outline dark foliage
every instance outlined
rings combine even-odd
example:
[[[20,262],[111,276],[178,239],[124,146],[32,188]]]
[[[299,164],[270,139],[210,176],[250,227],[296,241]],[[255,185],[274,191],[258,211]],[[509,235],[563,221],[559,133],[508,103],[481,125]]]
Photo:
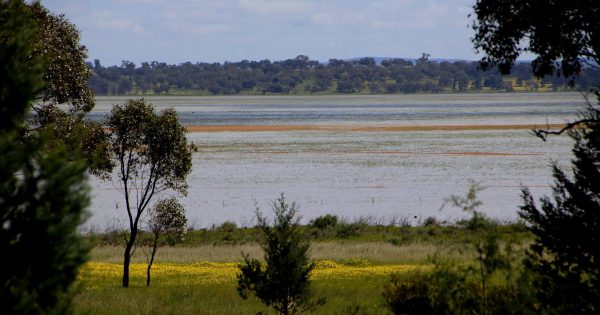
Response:
[[[325,214],[327,215],[320,216],[311,220],[310,222],[310,226],[314,228],[324,230],[322,229],[332,228],[336,227],[338,223],[338,219],[337,215]]]
[[[0,248],[3,260],[0,270],[0,312],[4,314],[69,314],[73,293],[72,283],[76,280],[79,267],[86,261],[89,248],[77,229],[84,219],[89,200],[85,174],[85,163],[77,159],[78,151],[67,151],[63,145],[47,150],[48,136],[44,131],[23,138],[26,127],[24,119],[35,97],[43,89],[43,59],[32,55],[37,27],[36,21],[21,1],[0,1],[0,114],[1,118],[0,131]]]
[[[430,280],[428,276],[424,274],[414,274],[410,276],[410,279],[406,279],[396,274],[392,275],[390,283],[386,287],[383,295],[391,311],[395,314],[434,314],[434,307],[430,298],[429,299],[430,289]]]
[[[93,71],[88,84],[96,94],[106,95],[127,94],[166,93],[175,88],[199,91],[215,95],[246,93],[263,94],[288,94],[302,92],[317,93],[326,91],[341,93],[410,93],[425,92],[429,93],[479,91],[485,88],[497,91],[512,90],[512,84],[496,71],[478,72],[478,62],[457,61],[453,62],[445,61],[437,62],[424,58],[414,61],[399,59],[385,60],[379,65],[371,58],[349,61],[332,59],[324,65],[303,55],[293,59],[272,62],[268,60],[256,61],[243,61],[232,63],[183,63],[176,66],[158,62],[143,63],[138,67],[131,62],[126,61],[120,66],[103,67],[98,60],[87,66]],[[536,90],[540,83],[534,79],[529,64],[519,63],[513,66],[513,77],[520,86],[528,90]],[[576,80],[576,86],[582,90],[600,83],[600,70],[585,68]],[[548,76],[543,83],[552,85],[554,89],[565,88],[568,82],[557,76]]]
[[[275,216],[273,225],[269,224],[268,219],[257,210],[257,218],[261,233],[260,245],[264,251],[264,262],[244,256],[244,263],[240,265],[240,273],[238,277],[238,291],[241,297],[245,299],[252,293],[268,306],[272,306],[279,314],[295,314],[308,310],[312,310],[318,305],[325,302],[321,299],[315,302],[311,300],[312,295],[310,289],[309,275],[315,265],[309,258],[308,253],[310,244],[308,238],[300,232],[296,214],[297,208],[295,203],[287,204],[282,194],[272,205]]]
[[[87,57],[87,49],[79,43],[79,31],[62,15],[53,15],[39,2],[35,1],[28,5],[26,10],[30,11],[32,15],[37,22],[38,28],[32,56],[43,58],[46,62],[44,73],[44,80],[48,83],[43,92],[43,101],[55,104],[69,104],[71,113],[87,113],[93,108],[95,101],[91,90],[87,85],[90,71],[84,62]]]
[[[62,15],[53,15],[37,1],[26,3],[20,0],[19,14],[31,17],[34,21],[31,31],[31,47],[26,57],[21,61],[32,67],[40,67],[42,64],[34,64],[34,60],[43,60],[42,73],[45,85],[35,93],[37,98],[33,108],[34,113],[28,127],[29,134],[34,135],[43,128],[50,139],[46,145],[48,149],[64,145],[70,150],[79,151],[83,145],[82,156],[87,161],[90,172],[95,175],[111,170],[113,166],[109,155],[107,138],[99,123],[83,120],[82,115],[90,111],[94,105],[94,96],[87,84],[90,72],[85,63],[87,52],[86,48],[79,44],[79,31]],[[67,111],[57,108],[59,104],[67,105]],[[29,83],[15,81],[25,88]]]
[[[530,229],[536,236],[536,240],[532,246],[529,264],[530,268],[543,276],[540,286],[544,288],[539,297],[545,307],[563,314],[596,314],[600,308],[600,151],[600,110],[591,106],[582,118],[589,121],[585,128],[571,129],[568,134],[574,141],[572,168],[573,173],[571,177],[556,165],[553,166],[554,185],[552,198],[545,197],[540,200],[541,206],[536,205],[531,194],[527,188],[522,189],[524,203],[519,214],[530,224]]]
[[[593,0],[559,0],[555,1],[541,0],[522,1],[518,0],[478,0],[474,7],[476,21],[472,25],[476,33],[473,39],[476,49],[483,51],[486,55],[482,60],[482,66],[487,69],[497,65],[502,73],[507,74],[515,65],[516,58],[524,52],[529,52],[537,55],[532,64],[533,73],[537,76],[554,75],[561,75],[565,77],[571,77],[580,74],[587,64],[599,65],[600,59],[600,2]]]

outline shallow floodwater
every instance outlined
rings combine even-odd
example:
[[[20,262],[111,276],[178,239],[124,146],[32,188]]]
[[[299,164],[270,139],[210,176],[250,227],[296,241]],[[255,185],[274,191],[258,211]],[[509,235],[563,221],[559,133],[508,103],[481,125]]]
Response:
[[[552,160],[567,167],[570,156],[571,140],[565,136],[551,137],[546,143],[531,135],[527,129],[500,130],[492,126],[499,125],[562,123],[573,118],[586,103],[580,93],[543,93],[537,94],[483,94],[283,97],[156,97],[147,99],[159,109],[174,105],[185,125],[415,126],[430,125],[492,125],[488,130],[382,131],[298,130],[291,131],[217,132],[192,132],[187,135],[200,149],[193,156],[193,170],[188,179],[189,193],[182,200],[187,210],[190,224],[195,227],[204,227],[230,220],[244,226],[253,224],[255,200],[265,213],[270,213],[269,202],[283,192],[288,200],[297,202],[304,221],[329,212],[348,219],[367,218],[385,223],[395,219],[418,223],[431,215],[441,220],[458,220],[466,215],[446,205],[440,210],[446,197],[466,194],[471,179],[485,187],[479,196],[483,203],[481,211],[498,220],[515,220],[520,202],[520,185],[529,186],[536,197],[549,193],[552,180],[550,167]],[[92,177],[93,199],[88,227],[103,229],[122,225],[126,217],[122,195],[117,182],[104,182]],[[124,103],[125,98],[99,98],[91,117],[101,120],[114,104]]]

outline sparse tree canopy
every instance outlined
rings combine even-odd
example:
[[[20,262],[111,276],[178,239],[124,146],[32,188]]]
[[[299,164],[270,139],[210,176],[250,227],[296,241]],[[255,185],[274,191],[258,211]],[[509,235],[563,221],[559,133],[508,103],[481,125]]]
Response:
[[[165,109],[158,115],[154,112],[154,108],[143,99],[127,101],[123,106],[117,104],[110,113],[107,124],[110,130],[110,139],[112,155],[116,161],[118,170],[117,175],[124,195],[130,233],[126,241],[124,263],[123,286],[127,287],[129,283],[129,263],[138,232],[141,217],[155,195],[169,189],[185,195],[187,191],[187,176],[191,171],[191,152],[187,144],[186,131],[180,124],[174,109]]]
[[[244,256],[244,263],[239,266],[241,272],[238,276],[238,291],[241,297],[246,299],[251,292],[268,306],[272,306],[279,314],[297,314],[301,312],[314,309],[318,304],[323,304],[325,300],[321,299],[315,303],[311,298],[309,275],[315,265],[309,258],[308,253],[310,244],[307,238],[298,229],[297,207],[295,203],[287,204],[283,194],[272,205],[275,216],[272,226],[257,208],[258,225],[262,233],[260,241],[260,245],[264,251],[264,262]]]
[[[0,312],[4,314],[69,314],[73,293],[72,284],[76,279],[80,265],[86,260],[89,247],[77,230],[85,216],[85,209],[89,203],[88,188],[86,184],[85,163],[78,159],[78,150],[69,151],[63,146],[56,146],[47,151],[48,134],[42,132],[23,138],[26,126],[24,119],[31,107],[34,99],[44,86],[43,77],[44,64],[43,59],[33,55],[37,24],[35,20],[21,1],[0,1],[0,202],[0,250],[3,260],[0,270]]]
[[[151,274],[151,268],[156,254],[158,250],[159,241],[162,235],[166,234],[176,240],[183,240],[186,232],[187,220],[184,207],[175,197],[171,197],[171,198],[159,200],[150,211],[149,229],[153,236],[154,237],[150,248],[150,255],[148,259],[147,276],[147,285],[150,286]]]
[[[173,237],[180,240],[185,237],[187,224],[187,220],[184,207],[175,197],[159,200],[150,211],[149,230],[155,235],[159,236],[165,234],[169,234]]]
[[[509,73],[519,55],[528,52],[538,55],[532,63],[533,73],[539,77],[551,74],[560,74],[566,77],[571,77],[580,73],[583,64],[590,63],[597,65],[600,63],[600,2],[596,0],[558,0],[554,1],[544,0],[478,0],[474,6],[475,16],[473,27],[476,33],[473,39],[476,48],[487,55],[481,60],[483,68],[489,68],[497,65],[503,74]]]

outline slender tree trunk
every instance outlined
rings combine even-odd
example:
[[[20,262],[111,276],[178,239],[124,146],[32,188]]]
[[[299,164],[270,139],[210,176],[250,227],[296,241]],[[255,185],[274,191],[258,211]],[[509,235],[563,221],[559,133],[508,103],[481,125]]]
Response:
[[[153,243],[153,247],[150,259],[148,264],[147,271],[147,286],[150,286],[151,276],[151,269],[155,255],[157,251],[159,235],[157,235],[155,234],[154,242]]]
[[[129,241],[126,244],[126,246],[124,254],[124,258],[122,286],[124,287],[128,287],[129,285],[129,270],[131,258],[131,252],[135,243],[135,241],[137,234],[137,230],[135,229],[131,231],[131,232]]]

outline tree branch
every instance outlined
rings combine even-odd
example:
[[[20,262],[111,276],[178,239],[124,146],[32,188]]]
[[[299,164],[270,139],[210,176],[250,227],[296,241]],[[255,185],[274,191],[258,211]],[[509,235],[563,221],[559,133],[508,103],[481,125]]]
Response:
[[[562,128],[558,130],[550,130],[550,128],[548,124],[547,123],[546,129],[533,129],[532,132],[534,135],[538,137],[544,141],[546,141],[548,136],[551,135],[560,135],[565,132],[581,125],[593,122],[595,120],[589,119],[580,119],[573,122],[568,123]]]

